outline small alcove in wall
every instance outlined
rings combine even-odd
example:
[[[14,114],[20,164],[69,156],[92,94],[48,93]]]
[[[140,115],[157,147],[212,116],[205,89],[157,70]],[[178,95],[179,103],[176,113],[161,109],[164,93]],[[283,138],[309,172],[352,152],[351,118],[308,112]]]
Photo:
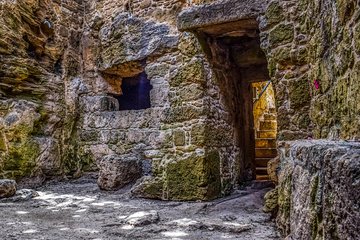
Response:
[[[142,72],[136,76],[130,77],[126,77],[122,79],[121,86],[122,94],[114,96],[119,102],[119,111],[126,110],[135,110],[146,109],[151,107],[150,96],[150,92],[152,88],[150,81],[147,77],[146,72]]]

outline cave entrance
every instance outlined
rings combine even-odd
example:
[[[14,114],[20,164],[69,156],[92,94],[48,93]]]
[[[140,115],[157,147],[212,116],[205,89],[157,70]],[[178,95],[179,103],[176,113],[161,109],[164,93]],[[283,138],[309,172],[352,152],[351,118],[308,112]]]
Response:
[[[221,94],[224,98],[226,107],[230,115],[230,120],[235,132],[235,143],[240,150],[240,155],[236,163],[240,172],[238,178],[240,183],[256,179],[261,180],[267,180],[267,164],[268,160],[276,155],[275,141],[276,133],[276,122],[274,100],[274,92],[268,89],[272,89],[269,80],[268,66],[266,57],[260,46],[260,39],[258,25],[255,19],[247,19],[234,22],[209,26],[196,29],[195,33],[200,41],[217,79]],[[260,93],[266,86],[266,90],[261,97],[255,93]],[[263,109],[264,105],[269,107]],[[271,99],[271,103],[266,102]]]

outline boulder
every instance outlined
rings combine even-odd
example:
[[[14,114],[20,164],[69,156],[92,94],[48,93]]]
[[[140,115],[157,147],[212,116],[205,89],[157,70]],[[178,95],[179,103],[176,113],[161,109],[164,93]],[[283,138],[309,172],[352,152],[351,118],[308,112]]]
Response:
[[[131,156],[125,156],[110,155],[103,157],[99,164],[99,177],[97,182],[100,188],[104,190],[116,190],[121,188],[132,182],[134,182],[142,176],[142,168],[141,161],[135,157]]]
[[[0,198],[4,198],[13,197],[11,196],[15,195],[17,186],[16,182],[13,180],[5,179],[1,179],[0,182]]]

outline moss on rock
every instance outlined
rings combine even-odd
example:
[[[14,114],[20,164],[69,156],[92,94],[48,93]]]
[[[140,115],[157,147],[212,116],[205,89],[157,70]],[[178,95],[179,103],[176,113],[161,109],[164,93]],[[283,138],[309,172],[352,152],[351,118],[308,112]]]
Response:
[[[267,20],[268,26],[273,26],[271,25],[279,23],[285,19],[284,14],[283,15],[284,11],[283,8],[280,6],[278,2],[271,2],[266,11],[265,16]]]
[[[279,205],[278,204],[278,189],[276,188],[272,190],[266,193],[266,194],[264,197],[265,201],[265,205],[264,206],[263,211],[267,213],[271,213],[273,215],[271,216],[276,216],[278,209]]]
[[[17,179],[27,176],[31,176],[36,168],[36,160],[40,153],[40,148],[37,143],[30,139],[25,140],[27,141],[17,143],[13,143],[9,144],[8,148],[8,152],[5,158],[3,165],[3,171],[11,173],[11,176],[7,176]]]
[[[310,95],[309,82],[308,84],[307,79],[304,78],[294,81],[292,81],[289,85],[289,96],[291,107],[291,108],[296,109],[298,109],[304,106],[308,105],[309,102],[311,98],[310,99]]]
[[[275,47],[279,45],[289,43],[293,41],[294,37],[294,28],[292,24],[281,24],[277,26],[272,30],[270,31],[269,36],[269,43],[274,47]]]
[[[220,159],[218,151],[212,151],[205,155],[199,155],[193,154],[190,156],[172,163],[169,163],[166,169],[166,189],[168,199],[177,200],[206,200],[213,199],[219,196],[221,191],[220,190],[221,186],[220,179]]]

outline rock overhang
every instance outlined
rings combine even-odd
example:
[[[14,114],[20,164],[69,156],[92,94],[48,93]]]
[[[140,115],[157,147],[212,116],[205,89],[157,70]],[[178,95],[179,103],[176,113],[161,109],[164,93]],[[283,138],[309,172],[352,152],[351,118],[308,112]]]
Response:
[[[256,20],[264,11],[267,1],[261,0],[227,0],[225,1],[219,1],[209,4],[195,6],[185,10],[180,13],[177,19],[177,26],[180,31],[203,32],[212,35],[220,35],[230,33],[237,34],[245,34],[241,31],[248,30],[250,31],[258,29],[258,25]]]

